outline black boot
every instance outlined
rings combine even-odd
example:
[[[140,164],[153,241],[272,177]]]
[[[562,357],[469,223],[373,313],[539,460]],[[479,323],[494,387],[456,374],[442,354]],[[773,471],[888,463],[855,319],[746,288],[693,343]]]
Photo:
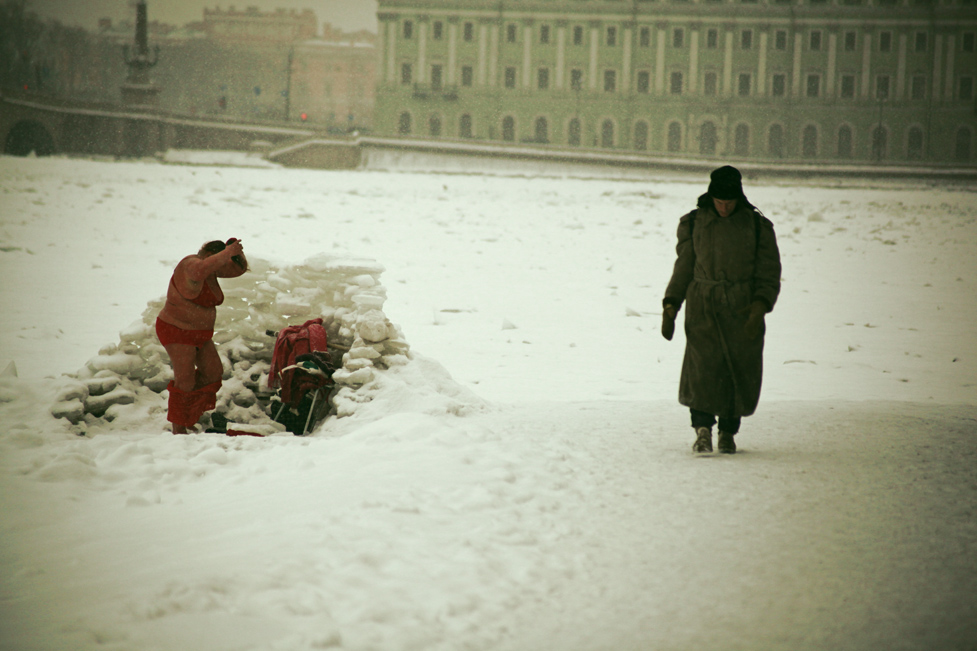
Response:
[[[718,436],[718,452],[726,454],[734,454],[737,448],[734,439],[734,434],[720,430]]]
[[[695,429],[697,438],[693,446],[693,451],[697,453],[713,452],[712,437],[711,428],[704,427],[700,427]]]

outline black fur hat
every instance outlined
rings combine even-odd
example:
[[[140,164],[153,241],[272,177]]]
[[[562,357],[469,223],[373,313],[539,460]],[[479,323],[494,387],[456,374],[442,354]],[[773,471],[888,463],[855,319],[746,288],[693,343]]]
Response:
[[[713,170],[710,176],[711,181],[708,190],[708,194],[715,199],[724,200],[740,199],[744,198],[741,173],[734,167],[727,165]]]

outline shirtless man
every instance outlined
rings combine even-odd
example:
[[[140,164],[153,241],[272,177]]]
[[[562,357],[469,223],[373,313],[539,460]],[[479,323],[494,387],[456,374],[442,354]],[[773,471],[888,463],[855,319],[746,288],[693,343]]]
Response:
[[[165,304],[156,321],[157,336],[170,358],[175,378],[169,384],[168,417],[174,434],[187,434],[204,413],[216,407],[216,396],[221,384],[223,368],[213,340],[217,306],[225,299],[217,278],[236,278],[248,270],[241,242],[233,237],[227,242],[213,241],[203,245],[197,254],[185,257],[178,264],[170,280]]]

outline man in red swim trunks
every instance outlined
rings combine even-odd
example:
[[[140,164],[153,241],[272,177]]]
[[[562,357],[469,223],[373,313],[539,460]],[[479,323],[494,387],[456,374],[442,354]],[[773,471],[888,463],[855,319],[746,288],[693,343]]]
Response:
[[[226,242],[213,241],[204,245],[197,254],[185,257],[178,264],[170,280],[165,304],[156,321],[156,329],[159,340],[169,355],[175,378],[169,385],[168,417],[174,434],[186,434],[207,410],[214,409],[223,373],[222,363],[212,340],[216,316],[216,307],[225,299],[217,278],[234,278],[248,271],[241,242],[233,237]]]

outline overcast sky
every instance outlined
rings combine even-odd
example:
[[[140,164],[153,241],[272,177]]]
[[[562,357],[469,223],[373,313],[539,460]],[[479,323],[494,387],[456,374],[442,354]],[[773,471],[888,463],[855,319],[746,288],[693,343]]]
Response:
[[[181,26],[189,22],[202,20],[204,8],[228,10],[232,5],[238,10],[242,10],[254,5],[263,11],[271,11],[278,8],[291,9],[313,9],[321,23],[328,22],[346,31],[365,29],[376,32],[377,0],[232,0],[147,0],[149,19]],[[28,7],[44,17],[53,17],[68,25],[75,25],[94,30],[100,17],[110,18],[114,20],[135,19],[135,0],[28,0]]]

